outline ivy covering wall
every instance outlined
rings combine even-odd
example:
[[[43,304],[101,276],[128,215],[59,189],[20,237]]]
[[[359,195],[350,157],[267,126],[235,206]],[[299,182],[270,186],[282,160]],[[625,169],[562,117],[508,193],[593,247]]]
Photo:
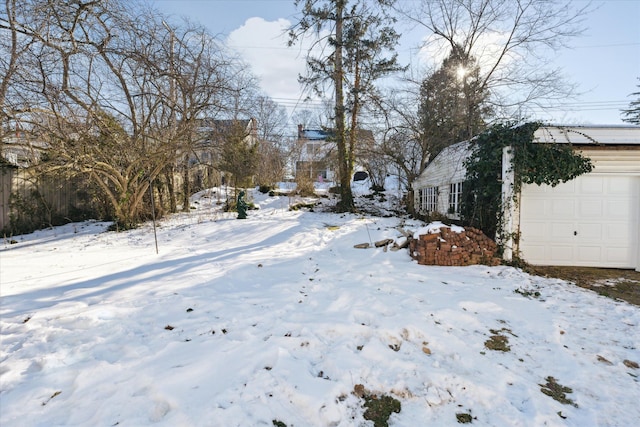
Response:
[[[547,184],[553,186],[569,181],[582,174],[590,172],[593,167],[590,159],[573,150],[573,145],[566,143],[533,143],[535,131],[542,126],[537,122],[530,122],[518,125],[511,123],[493,125],[474,139],[474,146],[471,156],[465,161],[466,173],[461,210],[461,216],[465,222],[484,231],[489,236],[495,238],[496,234],[500,234],[503,214],[502,197],[502,158],[503,148],[509,147],[513,158],[511,168],[514,173],[514,186],[513,193],[518,197],[522,184]]]

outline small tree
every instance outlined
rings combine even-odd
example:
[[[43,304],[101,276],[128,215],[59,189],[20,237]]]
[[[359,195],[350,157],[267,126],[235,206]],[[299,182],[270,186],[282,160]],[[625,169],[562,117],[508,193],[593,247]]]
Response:
[[[257,161],[255,174],[258,186],[275,187],[276,183],[284,179],[286,160],[286,155],[281,147],[275,142],[267,140],[260,140],[257,152]]]
[[[256,172],[258,161],[259,145],[248,136],[250,136],[247,132],[245,122],[237,120],[232,120],[229,125],[225,127],[223,134],[219,135],[222,144],[221,149],[221,162],[219,166],[221,170],[230,173],[233,177],[235,187],[247,187],[253,185],[253,178]]]
[[[287,156],[285,142],[285,132],[288,120],[286,109],[275,102],[271,99],[265,96],[258,96],[254,101],[251,111],[251,116],[255,118],[257,123],[257,136],[259,143],[257,155],[258,157],[255,174],[258,186],[273,187],[276,183],[284,178]]]
[[[421,137],[422,133],[415,104],[416,94],[403,88],[394,87],[375,100],[375,105],[377,109],[377,121],[381,126],[378,136],[379,141],[374,148],[377,154],[387,165],[387,169],[396,173],[400,181],[400,186],[410,193],[412,192],[412,183],[421,173],[429,155]],[[407,198],[407,206],[409,213],[413,211],[411,194]]]

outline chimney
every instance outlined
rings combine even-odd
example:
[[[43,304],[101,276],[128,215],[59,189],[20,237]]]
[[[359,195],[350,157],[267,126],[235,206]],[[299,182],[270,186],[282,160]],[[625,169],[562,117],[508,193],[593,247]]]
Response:
[[[303,132],[304,130],[304,126],[302,124],[298,124],[298,139],[302,139]]]

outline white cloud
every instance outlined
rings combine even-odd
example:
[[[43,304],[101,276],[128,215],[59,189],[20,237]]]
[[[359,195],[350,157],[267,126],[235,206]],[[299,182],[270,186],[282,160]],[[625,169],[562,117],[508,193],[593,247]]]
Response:
[[[292,25],[287,19],[279,19],[275,21],[268,21],[258,17],[253,17],[246,20],[243,25],[230,33],[227,40],[229,46],[240,53],[245,61],[250,65],[253,71],[261,80],[261,87],[269,96],[275,99],[299,99],[302,90],[298,82],[298,75],[305,72],[306,46],[287,47],[288,35],[288,28]]]

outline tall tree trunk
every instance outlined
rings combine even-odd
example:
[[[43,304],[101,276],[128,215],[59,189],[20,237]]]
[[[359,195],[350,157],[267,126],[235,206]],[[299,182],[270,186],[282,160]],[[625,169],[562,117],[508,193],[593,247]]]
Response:
[[[340,191],[341,199],[338,206],[339,210],[345,212],[351,212],[355,211],[354,202],[350,184],[351,178],[349,170],[349,154],[347,150],[347,146],[345,127],[345,114],[343,84],[344,73],[343,68],[343,26],[344,0],[338,0],[336,3],[336,46],[334,56],[335,69],[334,72],[336,127],[336,139],[338,151],[338,164],[340,184]]]

